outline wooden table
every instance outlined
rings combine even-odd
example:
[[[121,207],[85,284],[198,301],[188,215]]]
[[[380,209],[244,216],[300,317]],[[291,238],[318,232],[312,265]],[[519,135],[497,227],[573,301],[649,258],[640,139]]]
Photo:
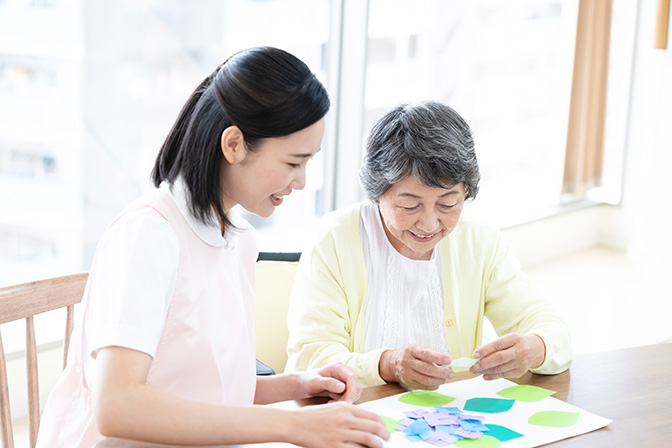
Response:
[[[672,446],[672,344],[668,343],[588,354],[577,355],[570,369],[562,374],[551,376],[542,376],[529,373],[513,381],[519,384],[530,384],[557,391],[554,397],[600,416],[614,420],[608,426],[593,432],[546,445],[555,448],[576,447],[597,448],[627,447],[648,448],[660,448]],[[364,389],[358,404],[407,391],[401,385],[389,384]],[[158,447],[158,445],[141,444],[113,439],[107,439],[97,444],[95,448],[131,448]],[[457,374],[456,380],[474,377],[467,373]],[[316,404],[318,400],[301,400],[300,405]]]

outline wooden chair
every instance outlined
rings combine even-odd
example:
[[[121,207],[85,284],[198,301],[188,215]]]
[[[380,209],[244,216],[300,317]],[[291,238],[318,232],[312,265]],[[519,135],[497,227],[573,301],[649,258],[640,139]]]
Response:
[[[37,354],[33,316],[49,311],[67,307],[65,330],[63,364],[64,368],[67,360],[67,353],[74,322],[74,305],[81,301],[88,277],[87,273],[78,274],[7,287],[0,289],[0,325],[21,319],[26,319],[26,358],[28,393],[29,431],[30,448],[34,448],[36,443],[40,417]],[[9,403],[8,381],[5,354],[0,333],[0,419],[2,442],[3,448],[14,448],[12,421]]]

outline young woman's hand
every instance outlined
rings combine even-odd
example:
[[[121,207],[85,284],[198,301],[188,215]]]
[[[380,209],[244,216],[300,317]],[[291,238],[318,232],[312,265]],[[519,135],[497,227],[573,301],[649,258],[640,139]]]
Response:
[[[489,380],[500,378],[516,378],[521,376],[529,370],[540,366],[545,358],[545,346],[543,341],[538,335],[523,335],[512,333],[486,344],[475,350],[472,356],[480,359],[471,369],[471,373],[482,374],[484,379]]]
[[[443,366],[450,364],[451,360],[449,356],[425,347],[417,345],[410,345],[403,348],[383,352],[379,362],[379,371],[382,379],[388,382],[397,382],[413,389],[424,389],[433,390],[454,376],[452,369]]]
[[[299,419],[294,439],[290,443],[309,448],[330,448],[360,446],[375,448],[383,447],[382,439],[389,440],[390,434],[381,417],[376,414],[348,403],[339,402],[322,405],[304,407],[297,411]]]
[[[307,396],[322,396],[329,397],[331,401],[345,401],[351,403],[359,399],[361,392],[361,386],[358,378],[350,368],[340,363],[335,363],[316,370],[310,371],[300,374],[300,383]]]

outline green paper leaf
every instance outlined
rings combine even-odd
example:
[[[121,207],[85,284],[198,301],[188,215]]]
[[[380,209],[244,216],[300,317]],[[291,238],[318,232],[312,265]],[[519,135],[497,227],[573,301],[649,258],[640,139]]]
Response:
[[[525,402],[534,402],[542,400],[556,393],[556,391],[554,391],[531,385],[517,385],[504,389],[497,393],[499,395],[503,397]]]
[[[499,448],[501,445],[500,440],[494,437],[488,435],[484,435],[477,439],[467,439],[467,438],[455,441],[454,445],[460,448]]]
[[[379,416],[382,418],[386,425],[387,429],[391,432],[399,431],[397,429],[393,429],[398,425],[398,421],[386,416],[382,415]]]
[[[455,400],[455,398],[432,391],[417,390],[415,391],[409,392],[403,395],[398,398],[399,401],[405,403],[418,406],[430,407],[435,406],[442,406]]]
[[[543,411],[534,414],[529,418],[528,423],[539,426],[556,427],[566,427],[574,425],[578,421],[579,413],[577,412],[549,411]]]

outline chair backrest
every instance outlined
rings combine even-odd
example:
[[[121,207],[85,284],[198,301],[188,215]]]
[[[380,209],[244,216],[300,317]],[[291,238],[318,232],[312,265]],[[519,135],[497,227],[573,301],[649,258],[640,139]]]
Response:
[[[283,373],[287,360],[286,347],[289,335],[287,325],[287,313],[290,296],[298,264],[300,253],[275,253],[261,252],[256,265],[256,315],[255,319],[256,355],[257,359],[273,369],[277,373]]]
[[[38,376],[37,353],[33,316],[46,312],[62,308],[67,308],[65,327],[63,365],[65,367],[70,339],[74,324],[74,305],[81,301],[88,277],[87,273],[73,275],[0,288],[0,325],[21,319],[26,319],[26,367],[28,390],[28,408],[30,448],[34,448],[36,443],[40,417]],[[14,448],[14,444],[9,397],[9,389],[5,354],[0,333],[0,422],[3,448]]]

